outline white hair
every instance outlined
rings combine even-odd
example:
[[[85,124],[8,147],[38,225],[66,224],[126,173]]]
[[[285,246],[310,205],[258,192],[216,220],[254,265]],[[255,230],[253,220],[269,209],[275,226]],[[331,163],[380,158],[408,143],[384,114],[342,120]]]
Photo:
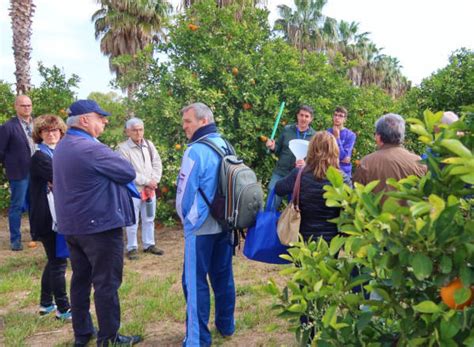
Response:
[[[68,127],[71,127],[79,124],[79,120],[82,115],[77,115],[75,116],[70,116],[66,119],[66,123]]]
[[[142,125],[140,126],[144,127],[144,124],[142,120],[138,118],[135,117],[130,119],[125,123],[125,128],[128,129],[130,129],[137,125]]]
[[[455,122],[459,120],[459,116],[453,112],[451,111],[446,111],[448,112],[444,112],[443,116],[441,119],[441,123],[448,125]]]

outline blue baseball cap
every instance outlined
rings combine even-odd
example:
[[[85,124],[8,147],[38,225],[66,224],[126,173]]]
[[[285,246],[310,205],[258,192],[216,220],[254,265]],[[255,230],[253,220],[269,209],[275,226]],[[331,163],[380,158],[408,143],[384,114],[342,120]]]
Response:
[[[100,106],[93,100],[79,100],[70,105],[70,106],[67,111],[69,117],[81,115],[94,112],[100,115],[105,116],[110,116],[110,113],[107,112],[100,108]]]

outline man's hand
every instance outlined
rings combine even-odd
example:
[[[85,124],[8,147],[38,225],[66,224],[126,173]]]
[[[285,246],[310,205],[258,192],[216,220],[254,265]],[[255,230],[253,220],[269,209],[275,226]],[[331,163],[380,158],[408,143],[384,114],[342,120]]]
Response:
[[[305,166],[305,160],[303,159],[298,159],[300,160],[296,160],[295,164],[295,168],[296,167],[300,168]]]
[[[349,164],[351,160],[351,157],[346,157],[340,161],[343,163]]]
[[[340,137],[340,129],[337,127],[333,127],[333,134],[336,139]]]
[[[158,185],[156,180],[152,179],[147,185],[146,187],[150,188],[150,189],[154,190],[156,189]]]
[[[268,149],[273,151],[275,148],[275,140],[268,139],[266,142],[266,146]]]

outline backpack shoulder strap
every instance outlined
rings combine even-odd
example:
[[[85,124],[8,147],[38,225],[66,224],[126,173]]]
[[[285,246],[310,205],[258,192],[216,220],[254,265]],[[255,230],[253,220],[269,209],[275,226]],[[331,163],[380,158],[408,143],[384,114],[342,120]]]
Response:
[[[221,137],[225,143],[227,148],[225,152],[224,149],[220,147],[212,141],[207,138],[202,139],[196,142],[204,144],[210,147],[222,157],[222,158],[227,155],[234,154],[235,154],[235,151],[233,147],[225,138]]]

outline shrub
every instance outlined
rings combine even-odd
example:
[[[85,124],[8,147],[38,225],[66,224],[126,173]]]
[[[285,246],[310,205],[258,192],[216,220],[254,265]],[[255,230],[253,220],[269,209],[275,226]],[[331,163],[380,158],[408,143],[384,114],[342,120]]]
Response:
[[[458,277],[464,285],[453,294],[457,305],[469,299],[474,281],[474,224],[472,220],[474,184],[473,126],[460,121],[448,126],[439,124],[442,114],[425,111],[423,120],[409,119],[411,130],[419,136],[419,141],[428,146],[428,174],[421,178],[410,176],[397,182],[391,179],[387,182],[397,190],[390,193],[387,201],[381,206],[380,201],[383,193],[372,194],[377,182],[372,182],[365,186],[356,183],[353,189],[344,184],[340,173],[332,168],[327,174],[332,186],[325,186],[326,205],[342,207],[340,217],[334,220],[345,237],[335,237],[329,246],[322,240],[295,244],[287,258],[294,263],[281,272],[293,275],[282,290],[272,283],[266,289],[279,298],[278,310],[293,321],[298,340],[304,345],[309,338],[311,329],[315,331],[313,345],[326,346],[398,345],[403,346],[431,345],[453,346],[474,344],[474,308],[470,306],[460,310],[451,309],[440,299],[440,289]],[[356,293],[351,290],[362,283],[372,300],[366,299],[363,293]],[[308,316],[311,324],[300,324],[298,318],[302,315]],[[440,132],[435,131],[436,126],[441,128]]]

